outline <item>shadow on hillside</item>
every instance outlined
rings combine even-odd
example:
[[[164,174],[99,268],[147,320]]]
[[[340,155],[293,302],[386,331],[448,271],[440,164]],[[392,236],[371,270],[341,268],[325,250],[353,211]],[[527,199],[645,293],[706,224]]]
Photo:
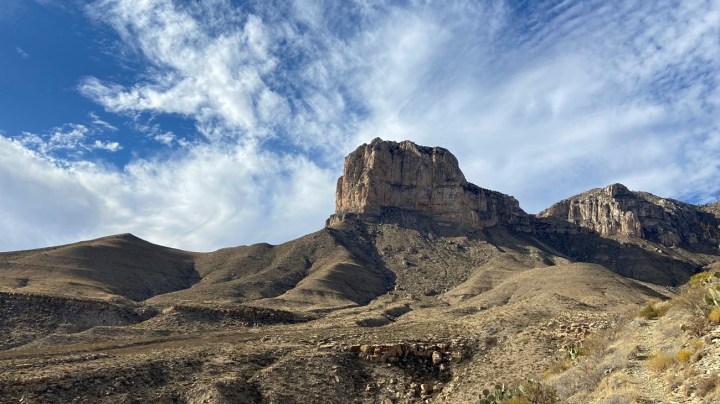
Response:
[[[665,286],[676,286],[684,284],[694,274],[702,268],[696,264],[673,257],[649,243],[622,243],[612,239],[602,237],[598,234],[568,222],[553,218],[540,218],[532,217],[528,226],[500,225],[482,229],[474,229],[461,226],[455,223],[440,222],[429,216],[394,208],[384,209],[383,215],[372,219],[372,224],[391,224],[418,231],[431,236],[448,237],[466,237],[482,239],[491,243],[501,250],[511,250],[520,254],[527,253],[527,246],[531,245],[554,255],[559,255],[575,261],[599,264],[623,276],[633,279]],[[345,217],[352,228],[359,229],[361,223],[368,218]],[[381,264],[381,260],[376,257],[375,261]]]

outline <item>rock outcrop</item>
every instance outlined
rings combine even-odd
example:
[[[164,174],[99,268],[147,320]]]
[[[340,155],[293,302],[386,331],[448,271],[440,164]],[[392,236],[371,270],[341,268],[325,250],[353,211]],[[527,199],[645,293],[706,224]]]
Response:
[[[720,236],[719,221],[712,213],[705,212],[696,206],[670,199],[661,198],[648,193],[631,191],[622,184],[613,184],[601,189],[595,189],[559,202],[538,214],[541,219],[549,217],[567,221],[596,232],[603,236],[626,236],[637,237],[660,243],[666,246],[693,246],[698,247],[705,245],[709,248],[716,247]]]
[[[355,217],[372,222],[377,221],[389,210],[397,209],[427,216],[436,221],[474,228],[481,228],[502,224],[522,225],[528,223],[529,217],[519,206],[518,201],[511,196],[481,188],[468,182],[459,168],[457,159],[445,148],[419,146],[409,141],[398,142],[386,141],[376,138],[369,144],[362,145],[345,158],[343,175],[338,179],[336,194],[336,212],[328,220],[327,225],[332,226],[350,217]]]
[[[718,218],[720,219],[720,201],[717,201],[717,202],[700,206],[700,208],[704,211],[712,214]]]

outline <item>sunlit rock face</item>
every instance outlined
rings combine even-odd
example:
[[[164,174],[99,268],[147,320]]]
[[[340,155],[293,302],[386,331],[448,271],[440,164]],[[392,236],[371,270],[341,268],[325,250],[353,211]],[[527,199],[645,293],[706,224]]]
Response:
[[[601,189],[594,189],[559,202],[539,213],[537,217],[551,217],[568,221],[606,236],[620,235],[638,237],[657,242],[667,246],[706,244],[710,247],[718,244],[718,219],[711,214],[703,211],[696,206],[669,199],[661,198],[645,192],[633,192],[621,184],[613,184]]]
[[[389,209],[396,209],[423,214],[441,222],[453,223],[468,227],[479,228],[501,224],[526,224],[529,216],[520,208],[516,199],[501,193],[484,189],[467,182],[454,155],[444,148],[419,146],[409,141],[398,142],[386,141],[377,138],[369,144],[363,144],[345,158],[343,175],[338,179],[336,194],[336,213],[327,221],[330,226],[340,222],[349,215],[371,221],[380,217]]]

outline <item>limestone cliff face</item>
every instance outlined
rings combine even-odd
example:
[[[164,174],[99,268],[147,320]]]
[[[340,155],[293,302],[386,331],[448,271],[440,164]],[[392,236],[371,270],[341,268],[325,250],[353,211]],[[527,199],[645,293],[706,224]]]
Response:
[[[631,191],[621,184],[613,184],[601,189],[595,189],[562,201],[539,213],[538,218],[550,217],[564,220],[594,231],[604,236],[622,235],[638,237],[657,242],[667,246],[706,244],[710,246],[717,245],[719,233],[717,218],[695,206],[670,199],[661,198],[648,193]]]
[[[372,221],[378,218],[389,209],[399,209],[423,214],[441,222],[450,222],[469,227],[478,228],[502,224],[526,224],[529,216],[521,209],[515,198],[468,183],[460,169],[456,158],[445,148],[419,146],[409,141],[398,142],[386,141],[377,138],[369,144],[362,145],[345,158],[343,175],[338,179],[336,194],[336,213],[327,221],[330,226],[340,222],[349,215]]]

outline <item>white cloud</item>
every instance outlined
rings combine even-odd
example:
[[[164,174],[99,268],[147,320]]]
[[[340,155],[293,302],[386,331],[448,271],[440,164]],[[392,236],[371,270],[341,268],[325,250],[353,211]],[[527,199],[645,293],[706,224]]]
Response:
[[[102,119],[95,113],[91,111],[88,115],[88,116],[91,120],[92,125],[94,125],[99,128],[101,129],[113,131],[117,131],[118,129],[117,127]]]
[[[200,127],[212,125],[219,119],[222,124],[253,133],[257,124],[268,123],[265,119],[276,118],[276,114],[269,114],[268,107],[280,110],[283,100],[268,88],[261,77],[273,70],[276,62],[268,50],[269,40],[261,19],[250,14],[239,27],[233,26],[215,37],[210,32],[214,27],[204,26],[186,11],[180,9],[170,1],[135,1],[125,0],[117,2],[101,1],[90,8],[92,15],[111,24],[129,44],[138,49],[158,71],[149,81],[127,87],[102,81],[94,77],[84,79],[78,89],[113,112],[143,112],[176,113],[197,118]],[[225,26],[235,22],[230,12],[224,16],[222,12],[215,15],[219,20],[212,21],[213,25]],[[227,9],[231,6],[223,2],[214,2],[210,6]],[[254,107],[257,101],[261,108]]]
[[[428,13],[414,11],[386,22],[376,34],[364,36],[359,46],[367,48],[366,63],[374,68],[357,85],[373,111],[369,118],[361,123],[354,144],[380,136],[397,140],[409,138],[424,144],[441,145],[456,153],[468,179],[479,185],[515,195],[526,209],[535,212],[562,198],[587,189],[622,180],[630,187],[673,197],[706,202],[720,197],[719,167],[714,161],[720,150],[706,139],[716,136],[719,93],[717,78],[720,70],[720,26],[717,22],[720,4],[688,1],[679,6],[651,4],[615,7],[576,3],[572,7],[558,9],[534,31],[523,25],[522,17],[508,9],[478,16],[478,21],[492,21],[493,30],[453,19],[440,8]],[[508,47],[507,38],[515,38]]]
[[[28,53],[21,48],[20,47],[16,47],[15,49],[17,54],[22,58],[25,59],[29,59],[30,57]]]
[[[172,144],[175,139],[175,135],[171,132],[170,131],[159,134],[153,136],[153,139],[162,144],[169,146]]]
[[[58,241],[130,231],[154,241],[183,248],[202,250],[258,241],[278,242],[319,228],[332,209],[334,185],[345,153],[377,136],[446,147],[456,154],[468,179],[478,185],[514,195],[528,211],[537,211],[571,194],[618,181],[636,189],[703,203],[720,197],[720,130],[716,119],[720,105],[720,3],[690,0],[674,4],[662,2],[564,2],[549,10],[544,2],[491,2],[457,1],[447,3],[359,1],[339,7],[335,2],[232,2],[221,0],[188,3],[165,0],[101,0],[88,7],[88,16],[113,28],[128,53],[147,65],[137,77],[84,77],[77,88],[109,112],[131,117],[130,125],[157,143],[182,146],[163,149],[159,157],[133,160],[121,170],[86,161],[91,150],[123,147],[113,139],[101,138],[93,130],[114,131],[114,126],[93,113],[89,125],[64,126],[45,135],[25,134],[16,142],[0,141],[10,159],[0,161],[0,180],[17,187],[25,180],[36,192],[20,192],[2,229],[27,228],[18,239],[27,245],[42,235],[32,209],[22,210],[24,198],[57,199],[60,206],[48,205],[46,212],[60,211],[76,219],[71,226],[48,214],[50,234]],[[178,116],[193,122],[206,141],[190,141],[190,134],[161,126],[157,116]],[[77,198],[67,201],[50,197],[65,187]],[[54,157],[60,152],[77,156],[61,163]],[[26,176],[16,169],[24,164],[32,168]]]
[[[37,134],[25,132],[20,136],[15,138],[17,142],[38,155],[56,164],[68,164],[72,161],[80,161],[88,158],[89,151],[98,150],[104,150],[110,152],[117,152],[123,148],[118,141],[105,141],[95,138],[103,134],[91,129],[85,125],[73,123],[54,128],[49,133]],[[118,130],[113,127],[109,128],[105,125],[97,125],[97,119],[93,119],[93,124],[105,129]]]
[[[130,232],[152,241],[193,250],[211,250],[222,247],[261,241],[280,242],[303,234],[309,229],[320,229],[324,223],[315,218],[327,216],[332,209],[334,173],[319,168],[307,159],[261,151],[252,143],[221,146],[206,145],[195,147],[185,156],[166,161],[136,160],[120,172],[113,168],[82,162],[60,167],[17,143],[0,136],[0,186],[13,198],[0,198],[0,227],[14,230],[0,232],[0,244],[6,250],[34,247],[69,242],[123,232]]]
[[[45,159],[30,151],[17,142],[13,142],[0,136],[0,186],[4,195],[0,200],[0,246],[5,250],[37,247],[72,241],[75,237],[93,229],[101,221],[100,196],[89,191],[72,179],[71,174],[65,169],[52,165]]]
[[[105,150],[111,152],[116,152],[122,149],[122,146],[117,142],[104,142],[100,140],[95,140],[93,144],[92,145],[93,148],[98,149]]]

